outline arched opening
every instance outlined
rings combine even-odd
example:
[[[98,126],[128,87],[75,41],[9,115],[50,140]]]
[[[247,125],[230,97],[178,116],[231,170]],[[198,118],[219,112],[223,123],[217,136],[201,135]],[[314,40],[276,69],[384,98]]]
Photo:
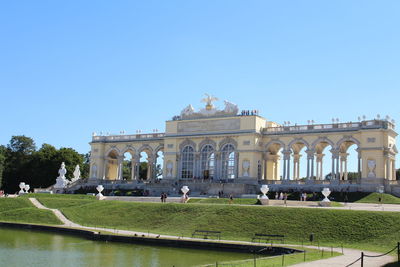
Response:
[[[227,144],[222,147],[221,152],[221,157],[222,167],[221,178],[224,179],[232,179],[236,178],[236,166],[235,151],[235,147],[231,144]]]
[[[155,176],[157,180],[163,179],[163,169],[164,157],[164,153],[162,149],[161,149],[156,152],[155,166]]]
[[[141,151],[140,154],[139,173],[139,180],[146,181],[150,179],[150,175],[149,174],[150,170],[149,163],[150,156],[148,151]]]
[[[297,142],[291,145],[293,163],[291,167],[292,168],[290,180],[297,180],[302,179],[309,178],[313,175],[311,169],[312,171],[312,157],[308,157],[307,151],[308,149],[305,143],[301,142]]]
[[[346,140],[339,145],[339,161],[338,172],[337,176],[339,180],[349,180],[356,181],[361,176],[360,171],[361,164],[361,160],[358,155],[358,145],[352,140]]]
[[[134,178],[134,167],[133,169],[134,164],[133,160],[134,152],[131,150],[127,150],[123,155],[122,172],[122,179],[125,180],[133,180]]]
[[[117,151],[113,150],[112,150],[108,153],[107,158],[107,162],[105,172],[105,179],[110,180],[117,180],[118,178],[118,171],[119,173],[118,164],[118,155]]]
[[[212,179],[214,178],[215,168],[215,156],[214,149],[212,145],[207,144],[202,147],[201,152],[201,172],[200,174],[202,179]]]
[[[187,145],[182,149],[181,156],[181,178],[184,179],[191,179],[193,178],[194,170],[194,150],[192,146],[188,145]]]
[[[283,178],[283,163],[282,165],[283,157],[283,145],[279,143],[273,143],[269,145],[268,145],[266,149],[267,155],[264,173],[266,179],[269,180],[282,180]]]
[[[314,148],[315,152],[315,160],[316,164],[315,169],[315,174],[316,180],[330,180],[334,179],[334,175],[332,175],[333,168],[333,156],[332,152],[333,150],[332,143],[329,141],[320,141],[315,144]]]

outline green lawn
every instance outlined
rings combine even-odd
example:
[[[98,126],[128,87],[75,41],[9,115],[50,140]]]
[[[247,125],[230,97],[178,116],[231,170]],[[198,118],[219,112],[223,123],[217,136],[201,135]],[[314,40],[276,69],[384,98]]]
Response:
[[[188,203],[192,203],[211,204],[230,204],[229,198],[191,198]],[[254,205],[258,204],[258,200],[256,199],[236,198],[234,198],[232,202],[232,204],[252,205]]]
[[[97,201],[93,199],[74,199],[70,197],[66,198],[44,195],[37,198],[45,205],[54,208],[60,208],[65,215],[74,222],[88,226],[97,226],[165,234],[190,236],[195,229],[215,230],[222,231],[222,238],[227,239],[249,241],[254,233],[285,234],[285,242],[299,244],[308,240],[310,233],[314,233],[315,239],[325,246],[333,245],[338,247],[342,244],[346,247],[360,248],[368,250],[383,251],[390,249],[400,240],[400,213],[344,210],[279,207],[228,205],[198,204],[156,203],[144,203],[109,201]]]
[[[38,224],[44,224],[57,225],[62,224],[55,216],[51,211],[45,210],[40,210],[33,206],[29,200],[25,198],[0,198],[0,221],[5,222],[33,223]]]
[[[368,195],[357,201],[354,202],[359,203],[374,203],[393,204],[400,204],[400,198],[394,196],[389,194],[372,193]],[[379,198],[381,197],[382,198],[382,202],[379,202]]]

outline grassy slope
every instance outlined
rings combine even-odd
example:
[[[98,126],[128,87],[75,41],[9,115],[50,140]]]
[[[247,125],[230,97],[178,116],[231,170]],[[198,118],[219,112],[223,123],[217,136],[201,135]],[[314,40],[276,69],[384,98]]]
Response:
[[[51,211],[45,210],[40,210],[33,206],[28,199],[24,198],[0,198],[0,221],[7,222],[33,223],[44,224],[62,224],[54,215]]]
[[[382,201],[381,203],[388,204],[400,204],[400,198],[396,197],[392,195],[388,194],[371,193],[365,197],[355,202],[358,203],[380,203],[378,198],[382,197]]]
[[[315,240],[319,240],[322,245],[330,245],[339,246],[342,242],[345,246],[380,251],[384,251],[392,247],[400,238],[400,217],[398,213],[343,210],[332,210],[253,206],[221,205],[195,204],[186,205],[170,203],[165,204],[157,203],[140,203],[109,201],[98,201],[83,199],[72,200],[74,199],[51,198],[42,196],[38,199],[46,205],[61,209],[67,217],[75,222],[85,225],[134,230],[138,231],[189,236],[196,229],[218,230],[223,232],[223,238],[248,241],[254,233],[261,232],[275,234],[284,234],[288,243],[300,243],[307,240],[310,233],[315,233]]]

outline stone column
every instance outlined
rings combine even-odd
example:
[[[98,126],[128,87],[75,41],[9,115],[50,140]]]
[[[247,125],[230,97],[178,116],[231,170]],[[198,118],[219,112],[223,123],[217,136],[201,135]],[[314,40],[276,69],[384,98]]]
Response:
[[[393,158],[392,163],[392,180],[396,180],[396,170],[395,165],[395,161]]]
[[[284,154],[284,159],[286,159],[286,164],[283,164],[286,166],[284,166],[286,170],[285,175],[286,173],[286,178],[283,179],[291,180],[290,179],[290,161],[291,151],[289,150],[287,150],[283,152]]]
[[[235,157],[235,179],[239,178],[238,177],[239,171],[239,152],[236,152],[234,153]]]
[[[212,179],[216,180],[220,180],[221,174],[221,153],[220,151],[216,151],[215,154],[215,163],[214,178]]]
[[[200,152],[195,152],[194,155],[194,167],[193,178],[200,177],[201,177],[201,159],[200,155],[201,156]]]
[[[147,164],[148,162],[147,167],[148,165],[147,172],[147,180],[151,180],[152,179],[153,171],[154,161],[153,163],[154,159],[154,158],[150,156],[150,157],[147,158]]]
[[[392,179],[391,176],[391,165],[390,158],[388,155],[386,158],[386,178],[387,180],[391,180]]]
[[[299,168],[300,154],[296,153],[297,154],[293,154],[293,179],[299,179]]]
[[[117,175],[117,180],[123,180],[123,164],[124,156],[118,156],[117,159],[118,168]]]
[[[338,156],[339,151],[334,149],[331,149],[332,157],[332,180],[334,179],[338,179],[339,173],[339,167],[338,162],[339,154]]]
[[[175,178],[177,179],[181,178],[181,167],[180,158],[180,154],[177,154],[176,157],[176,167],[175,169],[176,173]]]
[[[140,160],[140,155],[135,156],[133,160],[134,160],[134,180],[139,180],[139,176]]]
[[[280,162],[280,157],[279,155],[275,155],[274,160],[274,180],[279,180],[280,177],[278,177],[278,170],[279,172],[278,164],[279,160]]]
[[[282,180],[285,180],[286,178],[286,161],[287,163],[286,155],[284,155],[283,162],[283,173]]]
[[[361,172],[362,174],[361,169],[361,152],[360,148],[357,148],[356,150],[358,153],[358,169],[357,167],[358,172],[358,176],[360,176],[357,178],[361,178]]]
[[[350,154],[346,153],[340,153],[340,179],[347,180],[348,176],[347,169],[347,156]]]
[[[107,157],[104,157],[103,166],[103,171],[102,176],[98,177],[101,179],[105,179],[104,180],[106,179],[106,174],[107,176],[106,171],[107,171],[108,159]]]

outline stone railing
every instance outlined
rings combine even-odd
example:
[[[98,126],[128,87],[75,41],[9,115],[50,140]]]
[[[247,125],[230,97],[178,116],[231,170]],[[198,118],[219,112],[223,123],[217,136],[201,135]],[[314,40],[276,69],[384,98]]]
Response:
[[[165,133],[152,133],[148,134],[144,134],[126,135],[119,135],[99,136],[93,136],[92,138],[92,142],[126,142],[138,140],[137,141],[143,140],[160,139],[161,139],[165,137]]]
[[[370,121],[354,122],[343,123],[321,124],[303,125],[287,126],[269,127],[262,130],[263,135],[274,135],[290,133],[290,134],[297,133],[327,132],[331,132],[352,131],[363,129],[389,129],[394,130],[395,126],[393,123],[385,120],[368,120]]]

